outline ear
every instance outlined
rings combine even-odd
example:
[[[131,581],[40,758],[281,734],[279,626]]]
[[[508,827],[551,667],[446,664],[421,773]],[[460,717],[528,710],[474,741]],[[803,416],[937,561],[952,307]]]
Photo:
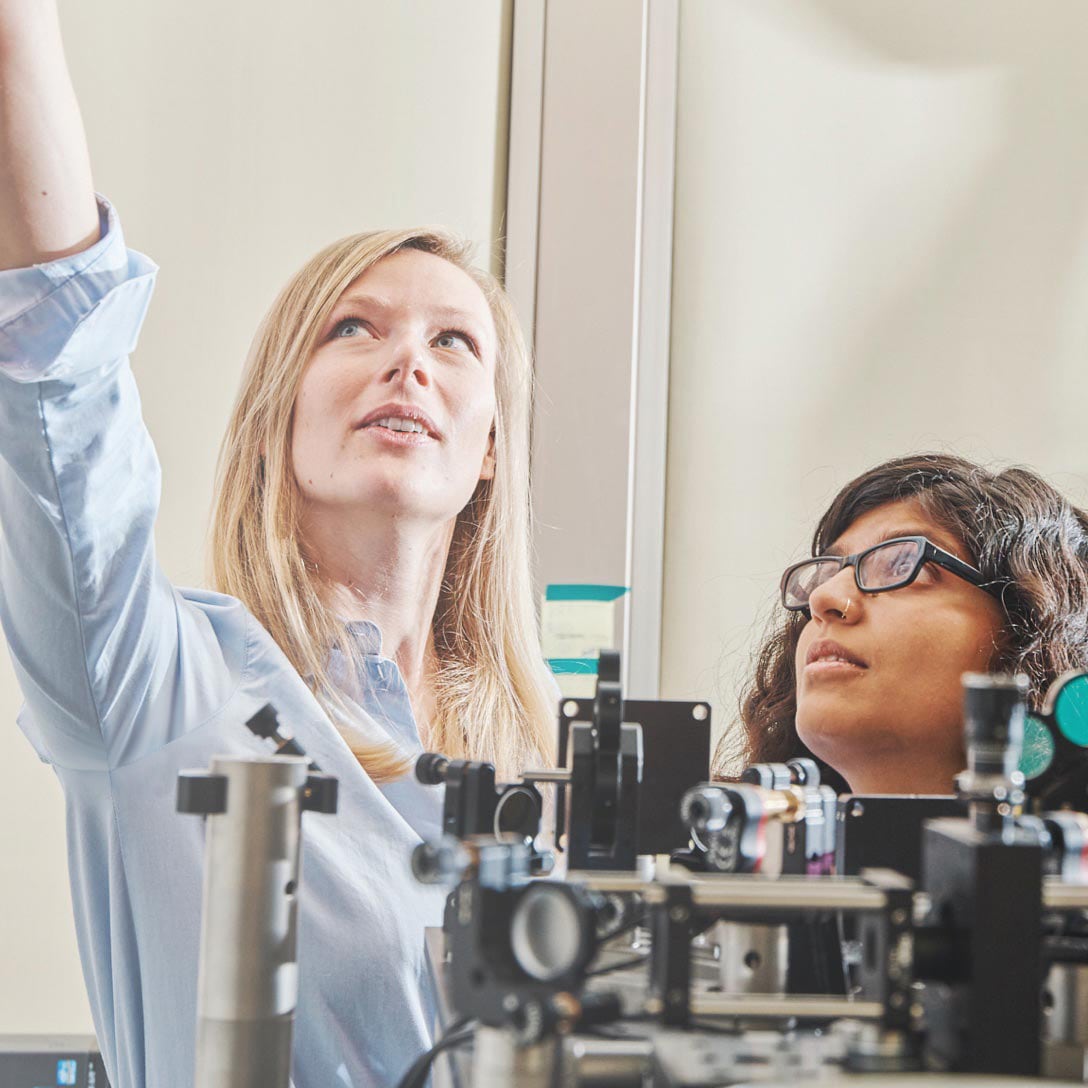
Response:
[[[488,446],[484,456],[479,478],[481,480],[494,480],[496,463],[495,452],[495,435],[493,429],[489,436]]]

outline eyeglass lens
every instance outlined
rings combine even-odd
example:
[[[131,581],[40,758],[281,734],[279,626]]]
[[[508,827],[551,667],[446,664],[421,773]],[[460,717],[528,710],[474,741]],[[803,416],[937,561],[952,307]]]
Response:
[[[856,578],[859,589],[870,591],[893,587],[906,581],[913,574],[921,553],[921,545],[915,541],[898,541],[879,546],[866,554],[857,564]],[[843,567],[838,560],[818,559],[799,567],[791,573],[784,590],[784,602],[789,607],[806,607],[813,592],[836,575]]]
[[[811,593],[838,573],[842,565],[836,560],[818,560],[799,567],[792,572],[785,587],[784,597],[787,606],[796,608],[807,606]]]
[[[922,547],[915,541],[903,541],[889,543],[871,551],[858,563],[857,580],[859,588],[864,590],[886,588],[899,584],[912,575]]]

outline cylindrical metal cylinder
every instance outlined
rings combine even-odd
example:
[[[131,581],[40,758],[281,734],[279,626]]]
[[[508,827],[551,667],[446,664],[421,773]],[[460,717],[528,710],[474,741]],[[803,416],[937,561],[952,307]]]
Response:
[[[476,1030],[472,1072],[472,1088],[509,1088],[515,1084],[518,1088],[552,1088],[558,1043],[556,1038],[550,1038],[530,1045],[519,1045],[512,1030],[481,1026]]]
[[[309,770],[305,757],[243,758],[215,757],[210,771],[227,779],[225,811],[207,817],[197,1016],[196,1088],[288,1088],[293,1022],[298,990],[296,951],[298,870],[302,794]]]
[[[706,832],[716,832],[723,829],[732,811],[732,807],[726,791],[716,784],[709,783],[691,788],[682,796],[680,812],[681,818],[690,831],[705,838]]]
[[[1051,1041],[1088,1049],[1088,966],[1068,964],[1053,964],[1050,968],[1046,983],[1047,1009],[1045,1024],[1046,1037]]]
[[[649,1082],[654,1068],[654,1044],[650,1039],[608,1040],[582,1036],[568,1039],[564,1045],[561,1083],[576,1085],[580,1088],[641,1088]]]
[[[788,961],[788,939],[786,925],[757,925],[717,922],[715,936],[720,952],[719,965],[722,994],[780,994],[785,992]]]
[[[742,772],[740,782],[753,784],[769,790],[781,790],[786,788],[794,782],[790,767],[783,763],[761,763],[751,765]]]
[[[1017,772],[1022,750],[1028,678],[1020,675],[966,673],[963,677],[964,701],[964,738],[969,771],[978,776],[1001,776],[1007,779]]]
[[[692,996],[689,1009],[694,1017],[717,1017],[795,1020],[880,1020],[885,1011],[882,1001],[859,1000],[843,997],[801,994],[769,995],[756,994],[744,995],[730,995],[711,993],[701,993]]]
[[[1088,885],[1064,883],[1058,877],[1049,877],[1044,879],[1043,892],[1043,904],[1048,910],[1071,911],[1088,911]]]
[[[522,773],[522,779],[527,782],[565,784],[570,783],[572,776],[570,769],[557,768],[559,769],[542,769],[528,770]]]
[[[968,803],[970,819],[977,830],[989,833],[1001,832],[1004,837],[1015,834],[1014,820],[1022,805],[1024,778],[1018,767],[1022,756],[1027,693],[1029,689],[1028,677],[1021,675],[964,673],[962,678],[964,695],[964,740],[967,758],[967,770],[956,777],[957,791]]]

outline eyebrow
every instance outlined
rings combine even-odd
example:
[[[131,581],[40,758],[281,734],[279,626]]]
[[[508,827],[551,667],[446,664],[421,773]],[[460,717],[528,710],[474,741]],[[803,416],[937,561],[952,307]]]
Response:
[[[337,308],[344,305],[349,305],[358,304],[370,306],[384,311],[391,308],[388,302],[376,296],[354,293],[341,295],[335,304]]]

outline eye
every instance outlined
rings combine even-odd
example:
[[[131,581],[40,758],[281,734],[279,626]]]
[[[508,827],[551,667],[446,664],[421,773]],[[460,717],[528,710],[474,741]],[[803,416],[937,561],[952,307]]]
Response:
[[[476,344],[468,334],[457,330],[446,330],[434,339],[434,345],[445,350],[460,351],[467,351],[476,355]]]
[[[337,338],[353,338],[372,335],[369,325],[361,319],[353,317],[348,317],[338,321],[330,335],[330,339]]]
[[[910,576],[914,569],[918,553],[918,546],[912,542],[902,542],[883,545],[867,553],[859,563],[859,584],[865,588],[880,588],[889,587],[901,582]]]
[[[896,553],[890,558],[889,565],[889,571],[896,576],[901,577],[909,573],[913,568],[916,557],[913,550],[903,550]]]

